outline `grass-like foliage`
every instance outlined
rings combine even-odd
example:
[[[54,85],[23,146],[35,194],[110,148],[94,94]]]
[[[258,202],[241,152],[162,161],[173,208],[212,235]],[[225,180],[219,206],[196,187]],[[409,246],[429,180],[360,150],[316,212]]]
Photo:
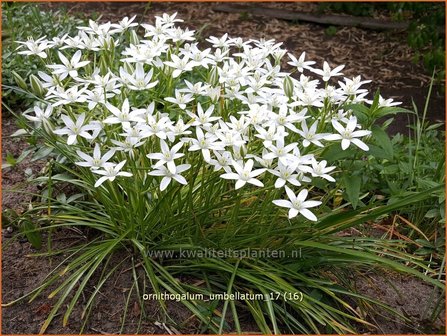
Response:
[[[35,180],[47,186],[39,204],[34,204],[25,215],[35,228],[27,230],[28,236],[38,243],[37,233],[67,227],[89,228],[97,233],[91,241],[65,251],[69,257],[30,296],[34,298],[51,285],[57,284],[50,297],[56,301],[41,331],[45,331],[55,316],[62,312],[65,325],[76,304],[83,298],[85,322],[94,305],[96,296],[120,265],[109,263],[113,254],[119,254],[123,263],[145,269],[147,288],[136,278],[132,289],[142,300],[143,293],[183,295],[182,302],[191,312],[198,326],[197,332],[244,332],[239,318],[250,313],[261,333],[352,333],[358,323],[366,323],[356,306],[362,303],[382,305],[345,287],[345,274],[364,267],[385,267],[418,276],[442,288],[441,283],[412,268],[427,269],[427,264],[402,252],[402,242],[338,235],[339,232],[426,199],[434,190],[428,189],[388,204],[372,203],[357,208],[359,193],[351,184],[348,171],[337,168],[335,157],[341,153],[353,153],[361,160],[368,155],[369,144],[375,141],[371,127],[375,119],[397,111],[396,104],[377,95],[370,101],[361,76],[351,79],[342,77],[343,66],[332,67],[326,62],[320,68],[303,53],[297,58],[272,40],[244,40],[227,36],[207,38],[203,46],[194,42],[194,32],[175,26],[180,21],[174,14],[155,18],[155,24],[138,24],[127,17],[117,24],[91,22],[76,35],[23,41],[18,52],[46,65],[47,70],[32,78],[28,91],[37,104],[19,117],[26,134],[42,146],[39,154],[48,158],[47,174]],[[205,300],[214,293],[263,295],[264,300],[250,298]],[[53,191],[60,185],[73,185],[79,193],[59,198]],[[169,321],[166,301],[159,299],[166,323],[181,325],[182,321]],[[81,294],[94,277],[94,291],[84,298]],[[355,211],[340,200],[341,190],[345,192]],[[291,74],[282,70],[281,61],[290,63],[294,70]],[[205,295],[203,300],[188,297],[188,293]]]

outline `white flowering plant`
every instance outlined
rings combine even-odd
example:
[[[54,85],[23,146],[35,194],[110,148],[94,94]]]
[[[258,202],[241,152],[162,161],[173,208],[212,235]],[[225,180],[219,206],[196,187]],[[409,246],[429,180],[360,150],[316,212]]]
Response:
[[[47,69],[32,77],[29,91],[37,103],[20,117],[28,135],[42,140],[50,166],[47,174],[36,179],[38,183],[75,185],[80,194],[70,200],[55,197],[49,187],[41,205],[34,205],[29,211],[36,215],[37,231],[73,226],[93,228],[103,234],[88,245],[82,243],[61,275],[70,273],[50,296],[60,295],[41,331],[44,332],[64,303],[69,302],[62,320],[65,325],[86,284],[101,265],[107,264],[112,253],[124,253],[121,263],[130,263],[135,254],[141,260],[153,292],[185,293],[189,291],[204,293],[219,289],[228,292],[302,292],[304,299],[286,302],[292,310],[301,314],[298,319],[278,302],[224,302],[222,312],[217,315],[208,303],[189,300],[182,301],[211,332],[241,331],[237,312],[250,312],[262,332],[320,332],[323,325],[334,333],[354,332],[352,321],[365,322],[343,297],[335,282],[314,277],[319,271],[335,265],[382,263],[376,252],[368,248],[358,256],[347,240],[335,247],[328,235],[389,211],[391,207],[356,212],[349,222],[339,212],[348,205],[332,201],[349,182],[351,172],[341,171],[330,157],[344,152],[357,157],[365,156],[374,138],[370,128],[378,117],[395,112],[392,101],[378,96],[368,101],[367,80],[343,77],[343,66],[332,67],[325,61],[321,69],[303,53],[297,58],[273,40],[245,40],[228,36],[210,37],[203,43],[197,42],[193,31],[179,27],[176,14],[155,17],[155,24],[137,24],[134,16],[115,23],[90,22],[78,30],[78,35],[22,41],[19,53],[44,63]],[[169,258],[151,258],[150,251],[200,250],[206,248],[242,250],[247,249],[303,249],[304,261],[224,258],[192,258],[170,262]],[[208,287],[192,286],[175,278],[176,274],[205,278]],[[84,307],[87,315],[100,288],[116,268],[103,273],[97,288]],[[417,274],[399,263],[384,258],[383,264]],[[33,299],[58,278],[57,274],[33,292]],[[393,243],[375,241],[377,248],[393,249]],[[233,321],[230,326],[225,319],[229,305]],[[359,197],[358,193],[347,192],[348,202]],[[368,246],[372,239],[359,239],[356,244]],[[320,301],[314,295],[316,290],[328,299]],[[293,70],[287,73],[282,67],[286,62]],[[398,208],[410,200],[403,200],[393,205]],[[161,307],[166,311],[166,303],[160,300]],[[332,252],[336,259],[327,257]]]

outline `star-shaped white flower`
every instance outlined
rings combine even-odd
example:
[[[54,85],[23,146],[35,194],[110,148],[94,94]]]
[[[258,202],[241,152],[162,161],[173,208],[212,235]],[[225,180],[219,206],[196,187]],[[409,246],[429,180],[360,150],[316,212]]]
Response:
[[[293,191],[289,187],[285,186],[285,189],[289,200],[273,200],[272,202],[276,205],[282,207],[289,208],[289,212],[288,215],[289,219],[295,217],[299,214],[301,214],[308,219],[312,221],[317,221],[317,218],[308,208],[314,207],[319,205],[322,203],[319,201],[306,201],[308,194],[308,190],[306,189],[301,190],[298,195],[295,195]]]
[[[338,134],[332,134],[325,137],[326,140],[342,140],[341,143],[342,150],[346,150],[350,145],[351,142],[364,151],[368,151],[369,147],[363,142],[359,138],[371,134],[371,131],[367,130],[360,130],[354,131],[357,127],[357,119],[355,116],[351,116],[344,128],[337,120],[333,119],[332,122],[333,127],[340,133]]]
[[[72,57],[69,61],[61,52],[58,52],[59,58],[63,64],[54,64],[46,66],[53,69],[53,74],[60,75],[62,79],[66,78],[68,74],[73,78],[78,77],[78,73],[77,69],[78,69],[90,63],[90,61],[80,61],[82,54],[79,49]]]
[[[285,165],[280,162],[279,162],[277,167],[278,168],[269,170],[270,173],[278,177],[275,183],[275,188],[282,188],[286,183],[287,182],[291,184],[296,186],[300,186],[302,184],[297,180],[298,176],[295,172],[297,168],[298,164],[297,162],[289,164],[290,165]]]
[[[309,129],[305,120],[303,120],[301,124],[301,130],[296,131],[304,138],[302,142],[302,143],[304,147],[307,147],[312,143],[320,147],[324,147],[322,143],[318,140],[324,139],[325,135],[327,134],[318,134],[316,133],[318,125],[318,120],[313,123]]]
[[[130,177],[132,176],[132,173],[126,172],[121,172],[121,170],[126,162],[126,160],[123,161],[115,165],[109,165],[104,167],[104,170],[94,170],[93,172],[97,174],[104,175],[95,183],[95,187],[99,187],[102,183],[108,180],[112,182],[116,179],[115,178],[119,176]]]
[[[197,138],[191,138],[192,145],[187,149],[190,151],[194,151],[201,150],[203,156],[205,161],[209,162],[211,158],[210,150],[225,150],[224,146],[219,142],[217,141],[218,139],[216,136],[208,132],[208,133],[204,134],[201,128],[197,127],[196,132]]]
[[[169,171],[174,175],[176,171],[176,166],[174,160],[184,156],[185,154],[181,153],[177,153],[179,149],[184,145],[181,141],[175,145],[170,149],[167,143],[162,139],[160,139],[161,153],[152,153],[145,155],[150,159],[154,159],[159,161],[152,167],[157,168],[166,163]]]
[[[328,173],[332,171],[336,168],[335,166],[327,167],[326,168],[327,162],[325,159],[320,162],[319,162],[313,158],[312,161],[312,167],[306,166],[300,166],[300,171],[311,173],[313,177],[320,177],[327,180],[331,182],[335,182],[335,179],[331,176]]]
[[[148,173],[148,175],[155,176],[163,176],[163,178],[160,184],[160,190],[163,191],[166,189],[173,179],[180,183],[180,184],[185,185],[187,184],[187,180],[181,175],[179,174],[189,169],[192,166],[189,164],[183,164],[175,167],[175,171],[173,174],[165,165],[161,166],[156,170],[154,170]]]
[[[292,61],[287,63],[289,64],[296,67],[298,71],[302,73],[304,69],[307,69],[312,70],[311,64],[312,65],[316,63],[313,61],[305,61],[305,57],[306,53],[304,52],[303,52],[298,59],[293,55],[289,53],[288,54],[288,55]]]
[[[238,189],[242,187],[247,183],[249,183],[259,187],[264,187],[263,183],[257,179],[255,177],[263,173],[267,169],[259,169],[253,170],[254,160],[250,159],[243,165],[242,165],[235,161],[231,162],[233,166],[237,173],[226,173],[221,175],[222,178],[236,180],[235,189]]]
[[[66,127],[52,131],[58,135],[68,135],[67,144],[70,145],[77,143],[77,135],[87,139],[91,139],[94,137],[86,131],[96,130],[94,126],[90,124],[88,125],[84,125],[85,117],[85,113],[80,114],[74,122],[71,118],[66,115],[61,115],[61,119],[62,119],[66,126]]]
[[[110,150],[102,156],[101,155],[100,147],[98,143],[96,143],[93,153],[93,157],[79,150],[76,151],[79,157],[83,159],[83,162],[75,162],[75,164],[84,167],[89,167],[93,170],[97,170],[103,167],[115,165],[106,161],[112,158],[116,151],[114,148]]]
[[[323,81],[327,82],[332,77],[343,75],[344,74],[340,72],[345,66],[346,65],[341,65],[333,69],[330,68],[329,64],[325,61],[324,60],[323,69],[313,69],[312,71],[317,74],[321,76],[322,76]]]
[[[145,121],[141,117],[141,110],[135,110],[130,113],[130,106],[127,97],[123,102],[121,110],[114,106],[108,103],[106,105],[107,109],[114,115],[106,118],[103,122],[106,124],[117,124],[122,123],[130,126],[130,122],[141,122]]]

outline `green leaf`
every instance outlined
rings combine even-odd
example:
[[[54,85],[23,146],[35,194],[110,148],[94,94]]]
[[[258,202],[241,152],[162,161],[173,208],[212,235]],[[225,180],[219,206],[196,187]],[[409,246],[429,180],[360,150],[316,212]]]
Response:
[[[354,157],[355,153],[352,149],[342,150],[339,144],[334,145],[327,148],[322,155],[323,159],[327,160],[328,162],[345,159],[346,158],[350,158]]]
[[[403,113],[414,114],[414,112],[413,111],[398,107],[382,107],[378,109],[377,109],[375,113],[375,115],[378,119],[379,118],[389,115],[394,115],[398,113]]]
[[[370,155],[377,159],[388,159],[389,157],[384,150],[380,147],[376,145],[372,144],[368,144],[369,148],[368,155]]]
[[[370,113],[370,109],[366,106],[362,104],[349,104],[345,106],[345,110],[352,110],[353,114],[357,117],[358,121],[362,123],[368,120]]]
[[[349,255],[354,256],[360,261],[371,262],[371,263],[380,265],[387,266],[396,270],[396,271],[413,275],[427,282],[432,284],[441,289],[445,288],[445,285],[440,281],[433,279],[426,275],[410,267],[404,265],[400,263],[369,252],[366,252],[358,250],[352,250],[348,249],[321,243],[312,241],[299,241],[294,244],[299,246],[316,248],[320,249],[339,253],[343,255]]]
[[[36,249],[40,249],[42,246],[41,235],[39,231],[37,231],[34,225],[31,221],[27,219],[23,219],[21,222],[21,229],[22,231],[25,235],[32,246]]]
[[[6,156],[6,162],[12,166],[14,166],[17,162],[17,161],[14,156],[14,155],[8,152]]]
[[[354,209],[356,208],[358,203],[359,199],[361,184],[361,177],[359,176],[345,175],[343,178],[344,184],[346,188],[346,193],[348,200],[352,205]]]
[[[53,148],[49,147],[41,147],[34,155],[31,161],[36,161],[45,158],[49,156],[53,150]]]
[[[393,146],[389,137],[385,131],[375,124],[372,128],[372,135],[376,142],[380,147],[383,151],[385,155],[385,158],[390,160],[392,159],[394,154],[393,147]]]
[[[24,129],[20,129],[18,130],[9,136],[12,137],[18,137],[28,134],[28,131]]]

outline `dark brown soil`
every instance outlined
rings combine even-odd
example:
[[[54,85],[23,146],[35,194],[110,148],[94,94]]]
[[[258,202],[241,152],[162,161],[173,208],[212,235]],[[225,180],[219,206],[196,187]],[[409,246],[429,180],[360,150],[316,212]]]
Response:
[[[66,5],[71,13],[88,17],[93,14],[101,14],[104,20],[114,20],[135,14],[141,19],[152,22],[153,16],[166,12],[178,12],[178,16],[185,20],[185,25],[193,29],[202,29],[201,36],[219,36],[227,32],[232,36],[239,36],[247,38],[274,38],[278,41],[283,41],[289,51],[296,54],[306,51],[310,58],[319,62],[327,60],[333,64],[346,64],[345,75],[350,76],[361,74],[364,78],[373,80],[372,92],[379,87],[383,96],[404,102],[404,107],[411,108],[413,99],[419,111],[423,110],[430,79],[421,66],[412,62],[413,52],[405,43],[405,36],[401,33],[368,31],[355,28],[339,28],[333,36],[326,35],[326,27],[311,24],[295,23],[236,14],[217,13],[212,10],[213,3],[119,3],[104,2],[100,3],[48,3],[42,6],[55,9]],[[359,291],[388,304],[411,319],[410,326],[395,322],[375,314],[368,315],[366,319],[378,325],[378,329],[363,329],[364,333],[444,333],[445,321],[443,314],[432,324],[424,314],[425,307],[429,305],[428,311],[434,308],[432,303],[440,294],[436,292],[432,299],[433,288],[420,280],[393,274],[385,274],[385,278],[374,274],[355,283]],[[34,289],[56,265],[65,259],[63,255],[51,257],[30,257],[35,251],[26,240],[15,240],[10,237],[15,233],[2,227],[2,290],[3,304],[16,299]],[[114,276],[103,286],[84,334],[112,334],[120,331],[126,300],[133,282],[132,275],[127,264],[118,270]],[[23,301],[2,309],[2,334],[36,334],[56,301],[47,297],[52,289],[47,289],[32,302]],[[2,199],[3,209],[23,210],[31,199],[31,195],[7,192],[8,188],[34,193],[38,189],[26,182],[25,169],[31,167],[35,175],[45,164],[26,160],[16,167],[2,171]],[[158,334],[175,333],[178,326],[167,323],[165,327],[161,325],[156,304],[148,302],[140,308],[136,295],[132,294],[129,301],[129,311],[122,331],[127,334],[136,333],[142,309],[147,314],[141,323],[138,334]],[[67,327],[62,327],[62,316],[58,315],[46,332],[53,334],[78,334],[83,322],[80,318],[82,306],[93,289],[89,288],[75,309]],[[7,137],[17,129],[12,118],[2,117],[2,161],[9,151],[16,157],[27,147],[25,142]],[[433,121],[445,121],[445,99],[442,85],[437,85],[429,104],[428,118]],[[68,230],[54,232],[54,248],[66,248],[85,238],[81,232]],[[288,8],[293,10],[310,11],[315,10],[315,3],[268,3],[262,5]],[[191,315],[182,306],[170,304],[169,309],[174,319],[179,322],[187,320]],[[402,115],[392,127],[391,132],[406,132],[407,116]],[[198,332],[194,319],[179,332],[186,333]],[[248,320],[246,330],[257,330]]]
[[[387,305],[394,308],[398,313],[409,319],[409,322],[404,322],[392,314],[381,309],[377,309],[375,313],[371,313],[367,319],[377,326],[376,332],[382,334],[413,334],[417,333],[430,334],[443,334],[445,327],[445,315],[441,313],[433,323],[429,318],[435,308],[437,299],[444,295],[432,286],[422,282],[418,279],[394,273],[385,273],[377,272],[369,275],[365,275],[352,280],[358,292],[373,298],[376,298]]]

